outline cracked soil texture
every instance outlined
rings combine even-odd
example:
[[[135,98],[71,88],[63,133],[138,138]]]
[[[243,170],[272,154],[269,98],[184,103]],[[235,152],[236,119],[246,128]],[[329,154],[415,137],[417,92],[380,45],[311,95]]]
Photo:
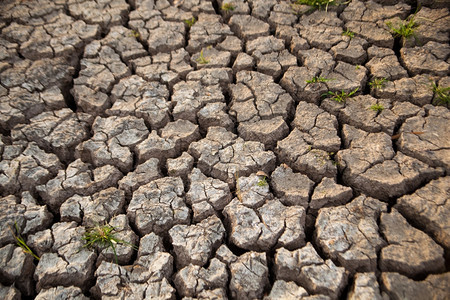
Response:
[[[354,0],[316,9],[288,0],[0,0],[0,299],[319,299],[450,299],[450,103],[450,0]],[[117,242],[86,247],[86,233],[108,223]],[[410,23],[415,31],[411,38],[395,36],[390,28]],[[36,256],[24,252],[16,242],[19,235]]]

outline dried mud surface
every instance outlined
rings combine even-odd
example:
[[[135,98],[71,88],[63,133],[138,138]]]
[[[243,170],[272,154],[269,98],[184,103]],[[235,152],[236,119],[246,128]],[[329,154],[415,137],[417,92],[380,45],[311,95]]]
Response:
[[[446,89],[450,86],[449,1],[354,0],[319,11],[284,0],[2,0],[0,6],[0,299],[420,299],[448,299],[450,292],[450,110],[433,88]],[[111,225],[118,243],[85,247],[85,234],[95,226]],[[388,25],[396,26],[412,18],[416,22],[414,38],[393,37]],[[40,260],[19,248],[13,233],[19,234]],[[342,102],[332,98],[333,94],[353,94]]]

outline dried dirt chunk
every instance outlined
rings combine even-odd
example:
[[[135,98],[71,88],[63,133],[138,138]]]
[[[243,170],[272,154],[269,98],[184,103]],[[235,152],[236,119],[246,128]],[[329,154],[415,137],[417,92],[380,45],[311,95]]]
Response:
[[[245,141],[234,134],[221,127],[210,127],[205,139],[190,144],[188,152],[198,160],[198,168],[206,175],[219,179],[228,183],[232,188],[235,184],[235,173],[239,176],[247,176],[254,172],[261,170],[269,174],[275,167],[275,155],[270,151],[265,151],[262,143],[251,141]]]
[[[194,168],[189,175],[190,188],[186,195],[186,202],[191,205],[193,212],[193,220],[198,222],[212,215],[215,215],[217,211],[221,210],[231,201],[232,195],[228,186],[229,185],[220,180],[205,176],[198,168]]]
[[[52,233],[53,241],[52,252],[43,253],[34,273],[34,278],[37,282],[37,290],[59,286],[69,286],[73,285],[85,289],[89,281],[93,280],[94,264],[97,257],[95,253],[83,247],[84,243],[81,238],[85,232],[85,227],[78,227],[75,222],[68,223],[55,223],[52,227]]]
[[[99,0],[98,1],[92,0],[78,1],[80,0],[68,0],[68,9],[71,15],[75,16],[77,18],[82,19],[91,24],[93,23],[101,25],[104,30],[111,26],[124,24],[126,19],[126,14],[128,13],[129,7],[128,3],[124,0],[115,0],[108,2],[103,1]]]
[[[60,212],[61,220],[65,222],[74,221],[85,226],[93,227],[98,224],[105,224],[114,216],[123,213],[123,209],[125,204],[125,193],[121,190],[112,187],[94,194],[91,196],[84,196],[75,195],[67,199],[60,207]]]
[[[89,138],[89,134],[90,126],[93,121],[93,117],[87,114],[81,113],[73,113],[69,108],[56,111],[48,112],[44,112],[35,117],[30,120],[30,124],[15,126],[11,133],[12,139],[18,141],[23,140],[36,142],[40,147],[48,152],[56,153],[61,161],[66,162],[73,161],[75,147],[83,141]]]
[[[209,266],[206,268],[196,265],[190,264],[179,271],[175,276],[174,283],[177,289],[177,291],[181,296],[188,297],[198,297],[198,299],[202,299],[201,294],[206,292],[210,292],[222,290],[219,294],[224,294],[228,280],[228,275],[227,266],[216,258],[213,258],[210,262]],[[225,299],[227,298],[214,298],[215,299]]]
[[[220,246],[225,236],[225,229],[220,219],[216,216],[212,216],[196,224],[188,226],[186,225],[176,225],[169,230],[170,239],[174,249],[176,260],[177,268],[180,269],[190,264],[204,266],[210,258],[212,253]]]
[[[23,192],[21,199],[12,195],[1,198],[0,205],[0,245],[1,247],[7,244],[16,242],[11,230],[15,231],[16,224],[19,229],[19,233],[25,236],[47,228],[51,224],[53,217],[45,205],[38,205],[37,201],[33,198],[29,192]]]
[[[32,296],[34,293],[34,284],[32,278],[36,266],[33,263],[33,257],[22,250],[23,249],[12,244],[9,244],[0,249],[0,275],[4,284],[10,285],[15,283],[15,285],[21,292],[25,296]]]
[[[305,241],[305,235],[304,230],[306,213],[304,208],[299,206],[292,206],[286,207],[278,200],[269,200],[264,205],[256,209],[249,208],[243,204],[236,198],[226,206],[223,212],[227,223],[231,231],[229,237],[231,243],[243,249],[262,251],[267,251],[275,246],[280,247],[285,247],[291,249],[304,245]]]
[[[276,251],[274,265],[276,280],[293,281],[305,289],[311,294],[322,294],[330,296],[333,299],[337,299],[345,287],[347,283],[348,272],[342,267],[338,267],[329,259],[325,261],[318,255],[311,243],[307,243],[305,247],[292,251],[281,248]]]
[[[266,23],[252,16],[248,15],[234,15],[229,19],[229,24],[232,30],[241,38],[245,40],[250,40],[261,36],[265,36],[269,35],[269,24]]]
[[[354,278],[354,282],[349,293],[348,298],[350,300],[369,299],[378,300],[382,300],[383,298],[380,292],[379,285],[375,273],[371,272],[366,273],[359,273],[355,274]]]
[[[235,262],[230,264],[231,277],[229,285],[232,298],[237,299],[250,299],[261,298],[265,288],[269,281],[268,275],[268,267],[265,253],[247,252],[239,257]]]
[[[441,272],[445,270],[444,250],[437,244],[426,234],[408,224],[405,219],[397,210],[393,209],[390,214],[382,213],[380,227],[383,234],[389,245],[385,247],[381,250],[380,261],[380,270],[387,272],[397,272],[412,277],[420,274]]]
[[[159,166],[159,160],[155,158],[151,158],[143,163],[138,165],[134,171],[130,172],[119,181],[119,189],[125,191],[125,195],[130,198],[131,198],[132,193],[142,185],[146,184],[154,180],[162,177],[162,175]]]
[[[178,224],[188,224],[190,221],[189,209],[186,205],[184,199],[184,186],[182,180],[178,177],[167,177],[152,181],[148,184],[142,186],[133,193],[133,197],[127,209],[127,215],[136,227],[140,234],[146,234],[153,232],[160,234],[166,234],[169,229]]]
[[[0,181],[1,195],[17,194],[24,191],[36,192],[36,186],[47,183],[52,178],[53,178],[62,167],[62,165],[55,154],[47,153],[43,150],[34,142],[30,142],[26,146],[12,145],[5,145],[0,166]]]
[[[303,298],[308,295],[308,292],[303,288],[291,281],[288,282],[283,280],[276,280],[274,283],[269,295],[263,299],[270,300],[283,299],[290,300],[294,300]]]
[[[300,173],[294,173],[290,167],[286,165],[283,165],[276,168],[272,173],[270,177],[270,184],[273,190],[276,197],[278,197],[283,204],[288,206],[292,205],[301,206],[306,209],[308,206],[309,198],[312,192],[314,182],[310,180],[307,176]]]
[[[325,207],[343,205],[347,203],[353,196],[353,192],[351,188],[346,186],[341,185],[336,183],[333,179],[325,177],[314,189],[309,206],[310,212],[316,214],[320,208]]]
[[[80,288],[72,286],[68,287],[59,286],[47,289],[42,289],[35,299],[40,300],[54,300],[58,299],[77,300],[75,299],[82,300],[88,300],[89,298],[85,296]]]
[[[381,213],[387,211],[387,205],[375,199],[362,195],[352,201],[344,206],[325,208],[320,209],[316,222],[315,231],[315,240],[330,258],[336,260],[350,272],[366,272],[375,271],[377,267],[377,252],[387,244],[380,235],[377,221]]]
[[[435,275],[429,275],[424,281],[415,281],[397,273],[382,273],[381,278],[381,283],[384,290],[386,291],[390,298],[397,299],[403,299],[407,298],[412,299],[423,299],[427,298],[444,299],[449,296],[450,290],[448,283],[450,279],[450,273],[447,273]]]
[[[153,129],[163,128],[170,120],[169,116],[170,104],[168,100],[169,96],[169,91],[165,85],[155,82],[148,82],[136,75],[121,79],[119,83],[115,85],[111,92],[111,97],[112,107],[106,110],[107,115],[121,116],[125,116],[129,115],[144,119],[144,121]]]
[[[68,198],[76,194],[83,196],[88,196],[111,186],[115,186],[122,177],[123,175],[118,169],[110,165],[103,166],[98,168],[94,168],[89,164],[83,163],[79,158],[73,162],[64,170],[60,170],[55,178],[51,179],[45,184],[37,186],[36,188],[42,198],[53,211],[58,211],[62,203]]]
[[[422,230],[434,237],[437,242],[444,246],[446,250],[450,248],[450,204],[448,200],[450,197],[450,192],[449,188],[450,184],[450,177],[446,176],[432,181],[411,195],[406,195],[398,199],[396,207],[410,222]]]
[[[133,166],[133,149],[148,136],[149,132],[143,120],[132,116],[119,117],[112,116],[107,118],[97,117],[94,121],[93,126],[93,134],[92,138],[84,142],[77,147],[75,155],[85,161],[90,161],[93,165],[98,167],[110,164],[116,166],[125,173],[131,170]]]
[[[450,53],[450,46],[447,44],[442,44],[431,41],[421,47],[407,48],[403,48],[400,50],[401,58],[409,72],[413,75],[416,75],[424,73],[439,76],[447,76],[450,70],[450,65],[447,61]]]
[[[401,134],[397,142],[398,149],[408,155],[418,159],[434,167],[443,167],[448,172],[450,169],[450,132],[445,128],[450,119],[450,111],[444,107],[436,107],[428,105],[424,107],[425,115],[421,114],[408,119],[403,123],[399,131]],[[419,132],[417,135],[409,132]]]

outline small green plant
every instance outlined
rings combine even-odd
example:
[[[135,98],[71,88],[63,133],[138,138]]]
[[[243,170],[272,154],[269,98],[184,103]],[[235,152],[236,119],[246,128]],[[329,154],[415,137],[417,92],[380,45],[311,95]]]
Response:
[[[209,62],[209,60],[208,60],[204,57],[203,48],[200,53],[199,59],[198,57],[196,61],[200,64],[208,64]]]
[[[120,239],[116,238],[115,235],[116,229],[112,226],[108,224],[103,225],[97,225],[91,228],[87,229],[82,238],[85,242],[84,248],[92,248],[96,246],[104,248],[108,248],[111,247],[113,251],[115,259],[116,265],[118,262],[115,244],[121,244],[129,246],[136,250],[138,250],[136,246]]]
[[[356,71],[357,70],[359,70],[361,66],[358,64],[355,66]]]
[[[351,39],[354,38],[355,33],[347,29],[347,30],[342,32],[342,35],[347,36]]]
[[[329,5],[334,5],[338,4],[338,1],[336,0],[296,0],[295,3],[301,5],[306,5],[310,6],[314,9],[320,9],[325,8],[325,11],[327,11]]]
[[[379,89],[384,88],[386,84],[389,80],[383,77],[384,78],[374,78],[370,83],[369,81],[369,86],[374,89]]]
[[[410,16],[405,20],[402,21],[398,26],[394,26],[391,21],[386,23],[394,37],[397,38],[403,37],[404,38],[404,42],[411,37],[414,37],[416,41],[417,40],[417,36],[415,31],[418,26],[419,28],[419,25],[415,20],[416,13]]]
[[[196,22],[197,21],[195,17],[190,18],[192,19],[188,19],[184,20],[184,23],[187,24],[188,27],[192,27]]]
[[[225,3],[221,6],[221,10],[227,12],[233,11],[235,10],[235,6],[231,3]]]
[[[340,103],[344,103],[347,99],[351,97],[357,92],[359,88],[357,88],[349,93],[348,93],[342,90],[341,92],[333,92],[329,91],[326,93],[321,96],[331,96],[330,98]]]
[[[323,77],[319,76],[315,76],[310,80],[306,80],[306,83],[321,83],[326,82],[331,80],[329,79],[327,79]]]
[[[141,37],[140,36],[139,32],[135,31],[136,30],[131,30],[130,36],[137,38]]]
[[[23,252],[27,253],[33,256],[36,260],[40,260],[40,259],[31,249],[26,243],[23,237],[21,236],[19,227],[17,223],[18,222],[14,222],[14,229],[10,228],[11,231],[16,241],[17,245],[23,249]]]
[[[257,185],[261,187],[265,186],[269,183],[267,183],[267,178],[266,176],[262,176],[262,178],[258,181]]]
[[[435,96],[435,98],[433,103],[436,105],[446,105],[450,104],[450,86],[446,87],[438,87],[433,81],[431,88]]]
[[[374,111],[379,113],[383,111],[384,110],[384,106],[382,104],[376,103],[377,104],[372,104],[374,105],[370,106],[370,109]]]

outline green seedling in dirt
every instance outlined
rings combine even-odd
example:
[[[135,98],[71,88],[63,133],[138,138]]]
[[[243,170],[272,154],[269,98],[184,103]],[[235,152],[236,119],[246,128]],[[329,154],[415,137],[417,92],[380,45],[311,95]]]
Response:
[[[369,86],[374,89],[379,89],[384,88],[386,84],[389,81],[385,78],[376,78],[369,82]]]
[[[410,16],[405,20],[402,21],[399,25],[395,26],[391,22],[387,22],[386,24],[395,38],[399,38],[403,37],[404,39],[404,44],[409,37],[414,37],[417,42],[417,36],[415,31],[419,26],[415,19],[416,13]]]
[[[449,105],[450,103],[450,86],[448,87],[438,87],[433,81],[431,88],[435,96],[435,98],[433,102],[433,104],[438,105]]]
[[[141,37],[140,36],[140,35],[137,31],[133,30],[131,30],[130,36],[137,38]]]
[[[344,103],[347,99],[351,97],[357,92],[359,88],[357,88],[349,93],[348,93],[342,90],[341,92],[333,92],[329,91],[326,93],[321,96],[331,96],[330,99],[334,100],[340,103]]]
[[[323,77],[319,76],[315,76],[310,80],[306,80],[306,83],[322,83],[330,81],[330,79],[327,79]]]
[[[355,66],[356,71],[357,70],[359,70],[361,66],[358,64]]]
[[[375,103],[377,104],[372,104],[374,105],[370,106],[370,109],[374,111],[379,113],[383,111],[384,110],[384,106],[381,104]]]
[[[266,186],[268,184],[267,182],[267,178],[268,177],[264,176],[258,181],[257,185],[260,187]]]
[[[347,29],[347,30],[342,32],[343,37],[344,36],[348,36],[350,39],[354,38],[355,33]]]
[[[184,23],[187,24],[188,27],[192,27],[196,22],[197,21],[195,17],[190,18],[192,19],[188,19],[184,20]]]
[[[200,64],[207,64],[209,63],[209,59],[208,61],[204,56],[203,51],[203,48],[200,53],[199,59],[198,57],[196,61]]]
[[[295,4],[302,5],[307,5],[311,7],[313,9],[320,9],[325,8],[325,11],[327,11],[329,5],[335,5],[339,4],[339,1],[333,0],[296,0],[295,3]]]
[[[138,250],[136,246],[120,239],[115,236],[116,229],[112,226],[108,224],[104,225],[97,225],[91,228],[87,229],[82,238],[85,242],[84,248],[92,248],[96,246],[103,248],[107,248],[111,247],[113,251],[115,259],[116,264],[118,264],[116,249],[115,244],[121,244],[129,246],[136,250]]]
[[[235,10],[235,6],[231,3],[225,3],[221,6],[221,10],[227,12],[233,11]]]
[[[40,259],[31,249],[26,243],[23,237],[21,236],[19,227],[17,223],[18,222],[14,222],[14,229],[10,228],[11,231],[16,241],[17,245],[23,249],[23,252],[27,253],[34,257],[36,260],[40,260]]]

